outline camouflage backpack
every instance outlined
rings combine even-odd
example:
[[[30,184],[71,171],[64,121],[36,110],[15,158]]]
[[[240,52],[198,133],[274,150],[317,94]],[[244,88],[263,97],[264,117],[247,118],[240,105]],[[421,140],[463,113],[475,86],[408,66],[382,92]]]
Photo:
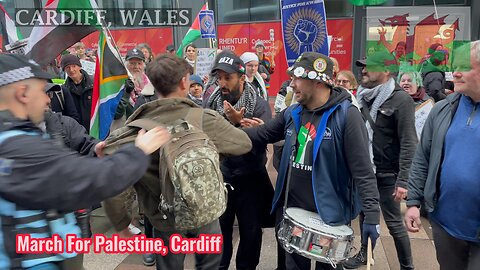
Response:
[[[220,168],[219,156],[216,147],[206,134],[202,131],[203,115],[203,108],[191,108],[185,118],[167,124],[147,119],[138,119],[128,123],[126,127],[134,127],[143,128],[148,130],[160,124],[168,128],[172,138],[169,142],[160,148],[159,155],[159,183],[161,188],[160,201],[158,209],[162,212],[174,217],[174,225],[177,230],[189,230],[198,228],[212,222],[221,216],[226,208],[226,190]]]

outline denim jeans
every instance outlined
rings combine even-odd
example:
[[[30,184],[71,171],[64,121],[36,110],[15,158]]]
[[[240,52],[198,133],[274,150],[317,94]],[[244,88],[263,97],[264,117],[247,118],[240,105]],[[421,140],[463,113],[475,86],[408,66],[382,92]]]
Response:
[[[394,193],[396,184],[396,175],[393,173],[377,173],[377,182],[380,198],[380,205],[382,213],[390,234],[393,237],[401,270],[414,269],[410,242],[408,234],[402,218],[400,207],[400,203],[395,201],[392,195]],[[363,224],[364,216],[362,212],[360,215],[360,225]]]

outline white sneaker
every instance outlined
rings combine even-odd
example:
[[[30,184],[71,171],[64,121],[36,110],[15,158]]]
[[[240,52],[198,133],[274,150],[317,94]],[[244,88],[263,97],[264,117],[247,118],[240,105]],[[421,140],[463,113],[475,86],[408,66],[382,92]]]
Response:
[[[142,233],[140,229],[132,224],[129,224],[128,229],[129,230],[131,234],[136,235],[138,235]]]

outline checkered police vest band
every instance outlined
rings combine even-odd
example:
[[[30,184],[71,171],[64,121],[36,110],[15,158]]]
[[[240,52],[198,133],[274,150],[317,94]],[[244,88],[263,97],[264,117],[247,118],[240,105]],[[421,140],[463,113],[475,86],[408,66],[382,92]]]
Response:
[[[19,81],[35,77],[35,76],[32,72],[32,71],[31,67],[26,66],[26,67],[19,68],[5,72],[1,73],[0,76],[0,87],[6,85]]]

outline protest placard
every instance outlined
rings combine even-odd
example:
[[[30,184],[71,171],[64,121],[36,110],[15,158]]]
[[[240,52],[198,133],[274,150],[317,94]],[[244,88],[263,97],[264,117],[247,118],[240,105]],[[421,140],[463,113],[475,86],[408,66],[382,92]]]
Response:
[[[95,72],[95,66],[96,68],[95,62],[93,62],[85,60],[80,60],[80,61],[82,65],[82,69],[86,71],[89,75],[93,76]]]
[[[426,101],[417,107],[415,113],[415,125],[418,139],[420,140],[422,130],[429,114],[432,109],[434,105],[434,101],[432,99],[428,99],[430,100]]]
[[[195,70],[195,74],[196,74],[202,78],[210,73],[212,67],[215,59],[216,53],[216,49],[204,48],[198,48],[197,50],[197,54]]]

